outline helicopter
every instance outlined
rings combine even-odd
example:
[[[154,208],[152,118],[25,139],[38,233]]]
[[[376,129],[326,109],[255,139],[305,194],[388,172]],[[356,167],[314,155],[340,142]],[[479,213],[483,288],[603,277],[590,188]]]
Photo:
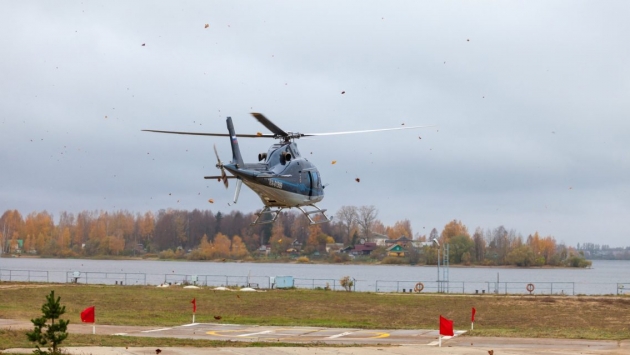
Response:
[[[217,160],[216,167],[221,170],[221,175],[215,176],[205,176],[204,179],[215,179],[223,183],[226,189],[229,187],[228,179],[236,179],[236,188],[233,203],[237,203],[241,188],[243,183],[259,196],[264,206],[251,225],[273,223],[284,209],[296,208],[301,211],[311,224],[326,223],[332,221],[332,216],[326,215],[326,209],[320,209],[316,204],[324,199],[324,189],[326,185],[322,184],[320,173],[314,164],[300,154],[295,140],[303,137],[350,134],[421,128],[432,126],[412,126],[356,131],[321,133],[304,133],[284,131],[261,113],[251,113],[256,119],[272,133],[236,134],[231,117],[226,118],[228,133],[210,133],[152,130],[141,130],[148,132],[189,135],[229,137],[232,151],[232,160],[228,163],[223,163],[220,158],[215,145],[214,150]],[[258,163],[245,163],[240,152],[238,137],[249,138],[269,138],[278,139],[277,143],[271,145],[267,152],[258,153]],[[232,175],[227,175],[226,171]]]

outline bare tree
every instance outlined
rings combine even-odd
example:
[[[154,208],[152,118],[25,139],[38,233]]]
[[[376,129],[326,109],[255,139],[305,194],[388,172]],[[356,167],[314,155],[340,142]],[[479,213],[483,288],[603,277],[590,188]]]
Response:
[[[371,235],[372,228],[378,214],[376,207],[372,205],[368,206],[361,206],[358,210],[358,224],[361,230],[362,235],[368,239],[372,236]]]
[[[336,212],[336,219],[342,223],[345,234],[344,237],[344,243],[347,244],[350,242],[352,229],[356,226],[358,220],[358,216],[357,207],[353,206],[343,206]]]
[[[482,228],[478,227],[475,231],[474,236],[473,234],[474,250],[474,260],[477,262],[482,261],[485,257],[486,242],[485,242],[483,230]]]

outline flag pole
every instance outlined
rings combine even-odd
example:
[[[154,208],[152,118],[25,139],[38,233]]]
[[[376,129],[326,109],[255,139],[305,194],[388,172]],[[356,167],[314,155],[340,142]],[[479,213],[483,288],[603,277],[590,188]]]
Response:
[[[442,336],[440,333],[439,338],[439,347],[441,347],[442,343]]]
[[[193,311],[192,320],[193,325],[195,322],[195,314]]]
[[[93,333],[92,333],[94,336],[95,332],[95,323],[93,323]]]

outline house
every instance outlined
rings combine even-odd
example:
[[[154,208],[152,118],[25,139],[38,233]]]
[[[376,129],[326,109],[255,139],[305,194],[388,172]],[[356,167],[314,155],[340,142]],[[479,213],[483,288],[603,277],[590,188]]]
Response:
[[[386,246],[386,242],[389,238],[388,236],[376,233],[372,233],[370,237],[369,238],[369,242],[375,243],[378,246]]]
[[[404,257],[405,255],[405,250],[402,246],[398,244],[395,244],[386,249],[387,251],[388,256],[399,257]]]
[[[326,243],[325,249],[327,253],[334,252],[341,252],[341,250],[343,247],[343,243]]]
[[[297,250],[295,251],[300,252],[302,248],[303,244],[296,239],[291,243],[291,248]]]
[[[257,249],[257,253],[263,255],[268,255],[271,251],[271,245],[262,245]]]
[[[351,255],[359,256],[364,255],[368,255],[378,247],[376,243],[371,242],[367,242],[363,244],[358,244],[354,246],[354,247],[350,252]]]
[[[413,240],[406,237],[406,236],[402,236],[397,239],[389,239],[385,241],[385,244],[388,246],[394,245],[394,244],[402,246],[404,248],[411,244],[413,241]]]

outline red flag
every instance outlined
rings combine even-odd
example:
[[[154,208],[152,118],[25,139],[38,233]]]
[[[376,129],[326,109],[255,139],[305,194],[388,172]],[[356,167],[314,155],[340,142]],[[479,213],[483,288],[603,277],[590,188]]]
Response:
[[[472,311],[471,322],[473,322],[474,323],[476,311],[476,310],[473,306]]]
[[[197,312],[196,311],[196,300],[194,297],[193,300],[191,302],[193,305],[193,313]]]
[[[94,323],[95,321],[95,307],[93,306],[87,308],[81,312],[81,321],[85,323]]]
[[[449,336],[454,336],[453,327],[453,321],[445,318],[440,315],[440,328],[439,333],[440,335]]]

